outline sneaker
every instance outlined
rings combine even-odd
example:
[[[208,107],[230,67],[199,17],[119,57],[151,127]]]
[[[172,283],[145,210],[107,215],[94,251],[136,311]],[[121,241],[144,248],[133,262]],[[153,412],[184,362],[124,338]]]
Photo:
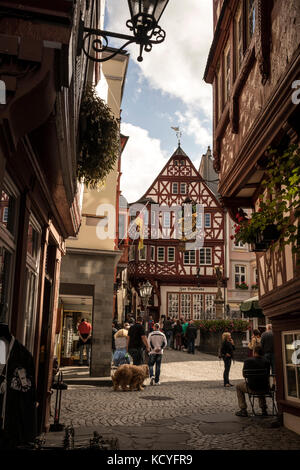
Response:
[[[153,384],[156,386],[162,385],[160,383],[160,382],[158,382]]]
[[[242,409],[235,413],[236,416],[243,417],[248,417],[248,413],[247,410],[243,409]]]
[[[151,377],[150,381],[150,385],[154,385],[155,377]]]

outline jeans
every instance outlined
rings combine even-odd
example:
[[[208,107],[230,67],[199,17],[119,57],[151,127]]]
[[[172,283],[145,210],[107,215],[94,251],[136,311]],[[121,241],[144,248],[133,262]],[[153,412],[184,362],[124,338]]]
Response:
[[[82,365],[83,363],[83,351],[84,347],[86,348],[87,364],[90,365],[91,346],[91,345],[92,344],[81,344],[79,347],[80,357],[79,364]]]
[[[191,339],[187,339],[188,354],[189,353],[194,354],[195,350],[195,338],[189,338]]]
[[[129,349],[128,351],[133,361],[133,365],[142,365],[144,362],[144,356],[143,349],[141,348],[134,349],[136,348],[132,349]]]
[[[162,354],[150,354],[149,356],[149,360],[148,364],[149,368],[149,373],[150,377],[153,377],[154,375],[154,363],[155,365],[155,383],[157,383],[159,382],[160,372],[161,368]]]
[[[171,347],[171,345],[173,334],[172,330],[168,330],[166,331],[167,347]]]
[[[274,374],[275,374],[275,365],[274,354],[272,353],[265,353],[264,355],[265,359],[266,359],[270,362],[271,366],[271,373]]]
[[[231,357],[225,357],[224,359],[223,357],[224,363],[224,376],[223,374],[224,381],[224,385],[229,384],[229,373],[231,365],[232,359]]]

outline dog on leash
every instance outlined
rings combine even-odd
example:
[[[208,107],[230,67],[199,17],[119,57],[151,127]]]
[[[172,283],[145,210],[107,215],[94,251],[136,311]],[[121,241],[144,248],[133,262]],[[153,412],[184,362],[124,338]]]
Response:
[[[129,364],[125,364],[118,367],[118,368],[112,377],[113,386],[113,390],[117,391],[120,387],[124,391],[130,390],[131,391],[135,390],[140,391],[144,390],[143,383],[146,378],[149,377],[149,369],[147,364],[137,366]]]

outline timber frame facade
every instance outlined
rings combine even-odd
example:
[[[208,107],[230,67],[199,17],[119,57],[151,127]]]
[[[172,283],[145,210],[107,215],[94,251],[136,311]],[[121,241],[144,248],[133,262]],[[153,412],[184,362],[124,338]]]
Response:
[[[220,176],[219,191],[223,205],[228,209],[233,221],[239,208],[258,209],[258,198],[261,193],[261,186],[268,157],[266,151],[269,146],[283,151],[290,143],[300,143],[300,109],[299,100],[292,100],[292,95],[295,90],[295,83],[300,77],[300,5],[298,0],[291,0],[288,5],[280,0],[214,0],[214,36],[208,59],[204,77],[205,81],[213,85],[214,107],[214,165]],[[291,349],[300,336],[300,290],[299,265],[289,245],[285,249],[256,254],[258,273],[260,306],[272,323],[274,332],[277,387],[277,400],[284,424],[300,434],[300,365],[291,361]]]
[[[218,200],[209,188],[189,158],[179,146],[160,173],[143,196],[138,202],[145,203],[147,215],[144,219],[144,249],[138,249],[138,240],[134,241],[129,248],[128,277],[135,292],[139,292],[139,284],[149,279],[153,286],[153,294],[149,310],[158,322],[161,315],[198,319],[215,317],[216,313],[214,301],[218,290],[215,268],[219,267],[224,274],[224,212]],[[202,204],[204,208],[203,223],[204,242],[202,248],[183,251],[180,240],[176,237],[176,218],[174,213],[164,212],[163,208],[171,208],[175,206],[183,206],[188,200],[196,204]],[[153,229],[154,223],[151,219],[155,211],[151,210],[152,205],[159,205],[160,209],[157,228]],[[226,287],[226,280],[223,276],[223,287]]]

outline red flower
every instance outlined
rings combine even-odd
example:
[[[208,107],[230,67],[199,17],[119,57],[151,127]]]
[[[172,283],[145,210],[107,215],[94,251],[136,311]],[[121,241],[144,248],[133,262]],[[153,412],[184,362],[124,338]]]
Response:
[[[230,237],[231,241],[232,240],[235,238],[232,234]]]

